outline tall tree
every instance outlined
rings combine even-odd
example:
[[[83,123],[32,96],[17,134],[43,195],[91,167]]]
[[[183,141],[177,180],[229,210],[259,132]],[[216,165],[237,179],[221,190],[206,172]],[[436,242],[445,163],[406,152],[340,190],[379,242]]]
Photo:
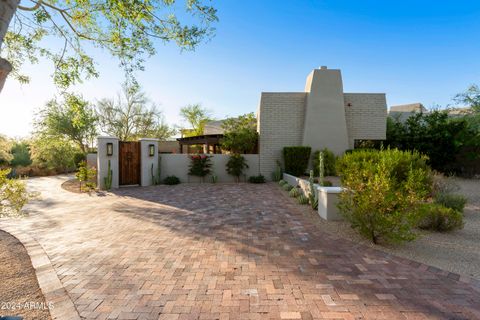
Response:
[[[180,116],[191,126],[191,130],[185,130],[185,136],[194,136],[203,135],[204,127],[207,122],[211,120],[210,113],[206,108],[204,108],[199,104],[193,104],[181,108],[180,112]]]
[[[88,151],[88,147],[92,144],[93,140],[97,133],[97,118],[93,108],[82,96],[78,95],[65,93],[61,100],[54,99],[47,103],[45,107],[39,112],[39,118],[36,123],[36,129],[44,135],[51,137],[60,137],[74,142],[84,153]]]
[[[222,149],[234,153],[253,153],[258,140],[257,123],[254,113],[249,113],[235,118],[226,119],[222,124],[222,128],[224,129],[224,136],[221,142]]]
[[[210,5],[210,0],[185,0],[183,13],[176,0],[115,0],[105,1],[83,0],[30,0],[31,6],[20,5],[20,0],[0,0],[0,54],[3,43],[5,48],[5,58],[0,58],[0,92],[8,74],[13,70],[13,76],[23,82],[28,81],[28,77],[20,73],[19,68],[26,61],[37,63],[40,56],[51,60],[55,64],[53,75],[55,84],[65,87],[78,82],[84,77],[97,76],[94,60],[84,49],[88,43],[106,50],[120,59],[122,66],[131,71],[143,68],[144,59],[156,53],[152,40],[159,39],[166,42],[174,41],[182,49],[193,49],[204,39],[210,37],[213,33],[212,24],[217,21],[216,10]],[[59,43],[58,47],[45,47],[44,38],[58,37],[61,41],[48,43]],[[178,14],[182,19],[176,18]]]
[[[465,92],[457,94],[454,98],[455,102],[463,104],[469,107],[474,111],[478,113],[480,113],[480,87],[477,85],[471,85]]]
[[[125,83],[122,87],[122,92],[123,96],[119,95],[117,99],[104,99],[99,102],[97,106],[97,110],[100,126],[100,130],[105,133],[117,137],[123,141],[133,140],[143,137],[154,137],[163,140],[168,138],[175,134],[175,130],[169,127],[165,122],[162,113],[148,98],[137,83]]]

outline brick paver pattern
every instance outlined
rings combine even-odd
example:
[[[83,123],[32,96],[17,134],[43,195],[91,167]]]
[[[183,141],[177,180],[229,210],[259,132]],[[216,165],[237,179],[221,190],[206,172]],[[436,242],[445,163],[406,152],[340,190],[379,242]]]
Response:
[[[52,177],[31,180],[32,188],[43,191],[41,198],[28,205],[30,216],[24,219],[1,221],[7,224],[14,223],[37,240],[48,254],[54,268],[82,318],[95,319],[480,319],[480,293],[477,285],[460,281],[457,276],[379,252],[332,235],[320,233],[294,202],[283,196],[276,184],[188,184],[122,189],[104,196],[73,195],[59,188],[63,178]]]

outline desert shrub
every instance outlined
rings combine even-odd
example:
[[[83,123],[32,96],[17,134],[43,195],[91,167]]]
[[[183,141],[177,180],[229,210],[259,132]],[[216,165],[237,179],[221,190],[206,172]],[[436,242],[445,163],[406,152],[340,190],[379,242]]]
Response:
[[[435,203],[442,205],[445,207],[450,208],[461,213],[462,213],[467,202],[467,200],[464,196],[459,194],[439,193],[440,194],[436,194],[434,199]]]
[[[251,183],[257,183],[257,184],[261,183],[265,183],[266,181],[265,177],[263,175],[259,175],[257,176],[253,176],[249,177],[248,181]]]
[[[29,199],[29,195],[27,191],[26,192],[26,187],[23,181],[14,179],[8,179],[7,176],[11,170],[8,169],[4,170],[0,170],[0,217],[4,216],[15,215],[20,213],[23,206],[27,203]]]
[[[164,184],[169,185],[175,185],[180,183],[180,179],[178,177],[174,176],[167,176],[164,180]]]
[[[234,176],[235,177],[237,182],[241,181],[240,180],[240,177],[243,173],[244,169],[248,168],[249,167],[247,163],[245,158],[239,154],[232,154],[226,164],[226,170],[229,174]]]
[[[308,165],[311,151],[311,147],[301,146],[295,146],[291,147],[283,147],[283,154],[285,166],[285,172],[292,175],[297,176],[301,176],[306,172]]]
[[[308,204],[309,202],[308,197],[303,194],[300,195],[296,198],[298,203],[304,205]]]
[[[432,182],[433,180],[432,189],[432,193],[433,195],[440,194],[445,194],[454,193],[460,190],[460,187],[456,182],[453,177],[448,177],[443,174],[438,172],[434,172]]]
[[[281,186],[285,185],[283,184],[288,184],[288,182],[282,179],[283,180],[281,180],[277,183]]]
[[[11,153],[13,157],[13,158],[9,164],[13,167],[22,166],[28,166],[32,164],[32,161],[30,157],[30,153],[29,144],[25,141],[16,141],[13,145],[11,149]]]
[[[297,188],[296,187],[292,188],[289,192],[289,196],[295,198],[301,195],[303,193]]]
[[[192,175],[200,177],[203,179],[206,175],[210,174],[212,165],[211,162],[211,156],[210,156],[203,154],[201,155],[198,154],[190,156],[189,175]]]
[[[94,168],[89,168],[87,165],[86,161],[81,161],[78,165],[78,170],[76,174],[76,178],[80,183],[80,191],[84,190],[89,191],[95,188],[96,186],[95,182],[96,174],[96,169]],[[85,185],[82,185],[83,182],[85,182]]]
[[[288,184],[285,184],[281,187],[284,189],[282,190],[289,191],[294,187],[292,186],[287,183]]]
[[[272,172],[272,181],[276,182],[281,180],[282,178],[282,171],[280,162],[277,159],[276,168],[274,172]]]
[[[422,229],[426,229],[438,231],[442,232],[454,230],[463,228],[463,217],[462,213],[451,208],[448,208],[440,204],[434,203],[426,203],[419,206],[417,210],[418,216],[418,227]]]
[[[341,175],[342,184],[347,190],[340,195],[338,207],[346,220],[364,236],[370,238],[375,244],[381,239],[388,242],[396,242],[413,240],[415,235],[412,229],[416,223],[416,208],[420,202],[425,201],[430,194],[432,184],[431,171],[426,162],[427,158],[416,152],[408,152],[395,149],[388,149],[383,151],[369,150],[361,150],[346,154],[338,159],[337,172]]]
[[[324,180],[323,183],[323,185],[321,186],[329,187],[333,186],[333,183],[332,182],[328,180]]]
[[[329,148],[323,148],[325,149],[321,150],[323,152],[324,160],[324,172],[325,176],[335,176],[336,174],[336,170],[335,165],[336,161],[336,157],[333,152],[328,149]],[[320,151],[315,151],[313,154],[312,158],[312,162],[314,173],[315,176],[319,176],[319,155]]]

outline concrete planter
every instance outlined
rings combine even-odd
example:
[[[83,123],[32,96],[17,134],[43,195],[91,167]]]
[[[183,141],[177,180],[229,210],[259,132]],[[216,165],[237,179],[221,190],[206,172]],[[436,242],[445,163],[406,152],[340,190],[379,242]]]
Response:
[[[314,184],[315,188],[318,198],[318,213],[320,217],[328,221],[334,221],[343,220],[336,205],[337,205],[339,196],[343,189],[342,187],[325,187]],[[300,187],[300,188],[306,196],[310,193],[310,184],[308,180],[299,178],[289,174],[283,173],[283,180],[287,181],[291,185],[295,187]]]

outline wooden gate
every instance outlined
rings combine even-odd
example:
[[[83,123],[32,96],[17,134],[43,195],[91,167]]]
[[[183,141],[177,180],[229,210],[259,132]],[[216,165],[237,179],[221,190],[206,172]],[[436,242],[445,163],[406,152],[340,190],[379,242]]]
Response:
[[[135,185],[140,184],[140,142],[127,142],[119,141],[119,185]]]

